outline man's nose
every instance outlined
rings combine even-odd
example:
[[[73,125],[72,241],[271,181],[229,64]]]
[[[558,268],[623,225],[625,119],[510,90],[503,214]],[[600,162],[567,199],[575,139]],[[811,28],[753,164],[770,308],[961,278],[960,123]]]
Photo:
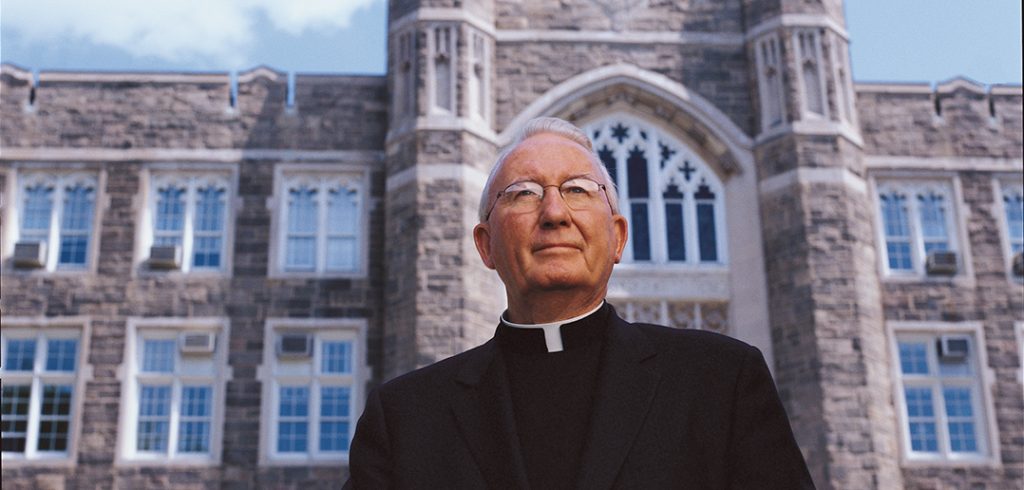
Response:
[[[543,196],[541,204],[540,213],[541,226],[547,228],[551,228],[568,225],[571,218],[569,209],[558,188],[553,186],[546,189]]]

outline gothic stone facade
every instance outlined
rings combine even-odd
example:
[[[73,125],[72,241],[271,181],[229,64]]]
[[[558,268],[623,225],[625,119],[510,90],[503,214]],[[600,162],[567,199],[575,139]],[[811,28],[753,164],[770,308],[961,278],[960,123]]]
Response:
[[[631,221],[631,242],[610,283],[609,300],[627,318],[719,331],[758,346],[767,357],[818,488],[1020,488],[1024,483],[1024,282],[1014,264],[1024,246],[1022,207],[1022,87],[984,86],[963,78],[937,84],[852,83],[840,0],[565,0],[390,0],[387,76],[286,75],[264,67],[239,74],[41,72],[4,65],[0,74],[0,250],[2,257],[3,480],[5,488],[217,487],[336,488],[346,479],[346,448],[366,390],[398,374],[455,354],[487,339],[505,302],[501,285],[479,262],[470,238],[484,181],[497,151],[528,118],[556,114],[587,129],[621,190],[623,212]]]

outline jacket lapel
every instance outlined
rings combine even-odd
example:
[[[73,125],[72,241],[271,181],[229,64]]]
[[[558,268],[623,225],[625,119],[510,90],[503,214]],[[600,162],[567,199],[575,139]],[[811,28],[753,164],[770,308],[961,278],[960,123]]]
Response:
[[[660,375],[642,362],[656,355],[656,351],[647,338],[633,326],[618,317],[613,310],[610,316],[609,336],[606,340],[598,382],[595,407],[591,417],[589,438],[584,450],[577,487],[583,489],[604,489],[612,486],[619,472],[652,403]]]
[[[489,488],[528,488],[528,484],[518,438],[516,433],[511,396],[505,371],[505,366],[495,340],[491,340],[476,350],[476,354],[468,359],[458,373],[452,407],[459,429],[484,477]]]

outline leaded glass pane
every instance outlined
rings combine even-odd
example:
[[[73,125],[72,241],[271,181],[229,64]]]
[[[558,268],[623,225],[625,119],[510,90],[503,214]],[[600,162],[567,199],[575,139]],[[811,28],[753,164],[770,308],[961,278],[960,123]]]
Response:
[[[944,387],[943,394],[947,416],[950,441],[950,449],[955,452],[976,452],[978,449],[971,395],[971,390],[967,387]]]
[[[350,387],[322,387],[321,392],[320,429],[320,437],[319,446],[321,451],[347,451],[349,443]]]
[[[716,235],[714,205],[706,202],[698,202],[697,209],[698,233],[701,262],[714,262],[718,260],[717,253],[717,240]]]
[[[666,224],[666,236],[668,252],[669,261],[686,261],[685,249],[683,207],[681,202],[668,202],[665,204]]]
[[[221,264],[222,240],[224,221],[224,196],[225,190],[214,186],[198,189],[197,194],[196,212],[194,230],[193,259],[193,266],[199,268],[219,268]]]
[[[181,396],[180,418],[178,436],[178,451],[184,453],[204,453],[209,451],[210,437],[210,427],[212,416],[212,386],[183,386]]]
[[[649,261],[651,257],[649,227],[647,203],[631,203],[631,218],[630,222],[633,228],[631,237],[633,252],[633,259],[636,261]]]
[[[166,451],[168,446],[171,398],[171,386],[150,386],[144,385],[140,387],[139,400],[139,411],[137,433],[137,451],[155,451],[159,452]]]
[[[357,242],[355,238],[329,238],[327,241],[327,269],[334,271],[348,271],[355,270],[357,265]]]
[[[65,189],[63,213],[61,227],[59,259],[59,264],[68,265],[82,265],[86,263],[88,243],[91,227],[93,211],[93,188],[79,185]]]
[[[899,342],[899,355],[902,374],[929,374],[927,358],[927,344],[919,342],[912,343],[907,342]]]
[[[618,184],[617,173],[617,165],[613,151],[606,146],[605,146],[598,150],[598,155],[602,163],[608,171],[613,183]]]
[[[352,372],[352,343],[349,341],[326,341],[322,343],[322,351],[321,372],[335,374],[348,374]]]
[[[286,241],[285,266],[289,269],[307,270],[315,268],[316,254],[317,211],[316,190],[305,187],[289,190],[288,217],[288,233]]]
[[[1003,195],[1004,203],[1004,208],[1011,251],[1017,253],[1024,252],[1024,196],[1021,192],[1007,191]]]
[[[281,387],[279,393],[279,412],[277,450],[281,452],[306,452],[308,443],[308,410],[309,388],[304,386],[294,386],[292,387]]]
[[[648,163],[643,151],[639,146],[635,146],[630,150],[626,163],[627,165],[629,198],[644,198],[649,196],[648,167]]]
[[[942,196],[937,194],[927,194],[918,196],[922,235],[926,254],[934,250],[936,251],[949,250],[945,204]]]
[[[34,368],[34,364],[36,349],[36,339],[8,339],[6,356],[4,362],[4,368],[9,371],[32,371]]]
[[[328,233],[332,234],[355,235],[358,227],[358,213],[359,197],[357,192],[353,190],[343,188],[339,190],[332,190],[329,194],[330,199],[328,209]]]
[[[20,239],[26,242],[43,242],[47,240],[51,221],[53,201],[53,186],[39,184],[34,186],[25,188],[25,192]]]
[[[44,385],[40,413],[38,444],[38,451],[63,451],[67,450],[70,425],[70,419],[72,399],[72,385]]]
[[[71,372],[75,371],[76,363],[78,341],[75,339],[48,339],[47,346],[46,371],[58,371]]]
[[[27,438],[28,419],[31,390],[31,385],[16,385],[4,384],[0,393],[0,441],[2,441],[2,452],[20,453],[25,451]]]
[[[171,339],[153,340],[149,339],[143,341],[142,372],[153,372],[170,373],[174,371],[174,364],[176,341]]]
[[[938,450],[938,444],[936,430],[935,414],[931,389],[927,387],[907,387],[904,391],[908,418],[912,451],[934,452]]]
[[[154,227],[159,236],[163,237],[176,235],[181,233],[184,227],[185,209],[185,202],[184,197],[187,190],[183,187],[166,187],[158,190],[158,195],[155,225]],[[160,245],[172,244],[176,244],[181,242],[164,243]],[[180,236],[176,239],[180,240]]]
[[[913,270],[911,251],[910,232],[905,196],[894,192],[880,196],[885,234],[888,263],[890,270]]]

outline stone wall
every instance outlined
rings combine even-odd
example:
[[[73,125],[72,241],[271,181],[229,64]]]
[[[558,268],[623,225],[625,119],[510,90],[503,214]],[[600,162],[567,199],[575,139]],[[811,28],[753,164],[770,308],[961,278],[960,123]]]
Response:
[[[251,488],[259,484],[292,488],[338,488],[346,477],[340,465],[313,467],[259,466],[262,385],[256,378],[266,346],[265,325],[269,318],[362,318],[368,320],[367,361],[378,370],[382,363],[384,236],[384,185],[383,146],[386,104],[383,77],[297,77],[294,108],[286,108],[286,85],[259,71],[253,80],[240,82],[236,109],[230,108],[229,83],[190,83],[188,74],[176,76],[180,81],[145,81],[145,76],[125,75],[126,81],[88,81],[88,75],[48,82],[44,72],[36,89],[34,104],[27,104],[32,85],[20,70],[3,67],[0,104],[3,152],[79,148],[139,151],[154,149],[357,150],[347,163],[365,166],[369,173],[368,206],[368,261],[366,277],[334,279],[272,279],[268,277],[271,210],[274,168],[295,163],[288,154],[241,159],[229,164],[237,168],[238,186],[230,205],[238,207],[233,227],[231,276],[196,277],[185,274],[139,273],[134,258],[143,169],[152,160],[87,161],[84,167],[106,174],[96,210],[101,222],[92,239],[100,249],[95,271],[67,274],[14,270],[6,263],[0,288],[0,304],[5,318],[84,316],[91,318],[90,350],[84,354],[92,368],[92,379],[85,384],[81,417],[72,430],[81,433],[74,467],[3,465],[4,488],[129,488],[148,487],[203,488]],[[233,375],[226,388],[221,465],[187,468],[159,464],[115,466],[127,319],[137,317],[212,317],[229,319],[228,362]],[[0,171],[28,162],[1,157]],[[61,167],[61,161],[44,160],[36,163]],[[4,196],[4,206],[9,206],[14,196]]]

